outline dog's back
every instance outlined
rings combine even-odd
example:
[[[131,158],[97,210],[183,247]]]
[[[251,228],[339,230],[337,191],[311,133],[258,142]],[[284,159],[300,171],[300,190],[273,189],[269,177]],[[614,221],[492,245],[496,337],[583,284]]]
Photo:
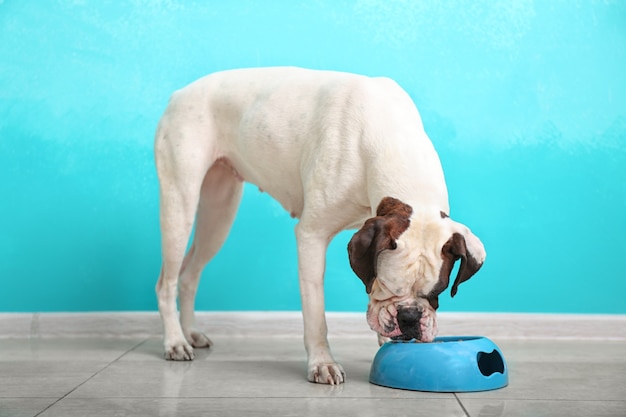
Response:
[[[170,124],[171,119],[182,126],[173,130],[195,129],[193,140],[211,142],[210,148],[206,143],[196,148],[212,153],[209,158],[226,160],[243,180],[256,184],[275,198],[294,216],[300,217],[307,188],[330,190],[336,195],[350,196],[361,207],[367,207],[372,196],[364,195],[366,170],[390,169],[375,164],[380,154],[385,154],[384,161],[395,160],[399,164],[421,166],[421,160],[431,161],[434,151],[423,129],[419,114],[409,96],[391,79],[380,77],[374,78],[342,72],[313,70],[291,67],[241,69],[217,72],[202,78],[174,93],[160,125]],[[433,168],[428,172],[432,178]]]

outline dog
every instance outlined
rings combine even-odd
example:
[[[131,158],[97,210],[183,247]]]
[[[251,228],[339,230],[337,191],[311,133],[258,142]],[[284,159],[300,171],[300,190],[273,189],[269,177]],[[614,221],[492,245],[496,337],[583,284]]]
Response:
[[[314,383],[339,384],[345,381],[345,370],[334,360],[328,344],[323,291],[326,248],[333,237],[342,230],[358,229],[348,244],[349,264],[363,283],[369,298],[366,320],[382,343],[390,338],[431,342],[437,333],[438,296],[447,288],[455,260],[462,260],[450,293],[455,296],[459,284],[474,276],[487,257],[482,243],[467,227],[450,219],[446,183],[439,158],[424,129],[417,109],[407,93],[393,80],[339,72],[286,67],[229,70],[210,74],[173,93],[155,134],[155,156],[160,192],[160,223],[162,238],[162,267],[156,288],[159,312],[163,323],[165,356],[170,360],[193,360],[193,349],[211,346],[211,340],[194,326],[194,301],[201,272],[225,241],[239,205],[244,181],[253,183],[276,199],[298,222],[296,226],[298,269],[304,328],[304,342],[308,359],[307,379]],[[194,223],[196,232],[189,250],[185,253]],[[180,317],[177,311],[177,295],[180,306]]]

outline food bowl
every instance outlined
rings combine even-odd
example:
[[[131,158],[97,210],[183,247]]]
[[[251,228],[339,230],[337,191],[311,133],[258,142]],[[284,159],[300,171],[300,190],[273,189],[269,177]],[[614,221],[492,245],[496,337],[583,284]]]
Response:
[[[422,343],[413,341],[389,341],[381,346],[372,363],[369,379],[371,383],[387,387],[421,391],[440,392],[466,392],[491,390],[501,388],[508,384],[508,369],[502,353],[495,343],[485,337],[477,336],[447,336],[437,338],[431,343]]]

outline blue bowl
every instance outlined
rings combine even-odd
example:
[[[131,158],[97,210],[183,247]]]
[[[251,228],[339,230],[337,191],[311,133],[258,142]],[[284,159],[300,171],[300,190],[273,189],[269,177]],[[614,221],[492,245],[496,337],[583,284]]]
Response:
[[[487,338],[478,336],[449,336],[436,338],[432,343],[421,343],[413,341],[390,341],[382,345],[372,363],[369,379],[371,383],[387,387],[421,391],[440,392],[466,392],[491,390],[501,388],[508,384],[508,369],[502,353],[495,343]]]

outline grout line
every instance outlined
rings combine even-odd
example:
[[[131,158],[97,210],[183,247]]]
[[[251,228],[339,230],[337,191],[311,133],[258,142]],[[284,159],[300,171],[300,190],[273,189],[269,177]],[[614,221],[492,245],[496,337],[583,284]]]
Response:
[[[58,398],[58,399],[35,415],[34,417],[38,416],[45,412],[57,404],[61,401],[65,399],[79,388],[91,380],[109,367],[127,354],[133,351],[142,345],[147,342],[148,339],[144,339],[136,345],[128,350],[124,352],[119,356],[94,373],[85,380],[73,388],[68,392],[62,396]]]
[[[114,363],[120,360],[121,358],[134,351],[146,343],[152,338],[148,337],[143,340],[136,345],[122,354],[117,358],[115,359],[103,369],[107,368]]]
[[[252,399],[269,400],[283,399],[285,400],[324,399],[336,401],[367,400],[365,399],[378,400],[396,400],[413,401],[428,400],[447,401],[453,398],[447,398],[425,397],[419,398],[403,397],[363,396],[308,396],[304,395],[294,396],[260,396],[262,395],[250,396],[245,396],[102,396],[80,397],[75,400],[89,400],[108,399],[131,400],[151,400],[156,399],[179,400],[183,399],[192,400],[218,400],[222,399],[229,400]],[[598,403],[611,402],[616,402],[621,403],[626,401],[618,400],[545,400],[548,401],[555,401],[570,402],[574,401],[587,402],[592,402],[597,401]],[[49,399],[52,397],[9,397],[7,398],[31,399],[35,398],[44,399]],[[523,400],[507,399],[504,401],[534,401],[523,399]],[[467,413],[465,417],[471,417]],[[61,401],[64,397],[55,402]],[[464,411],[466,409],[461,405]]]
[[[453,393],[454,396],[458,403],[462,409],[466,417],[471,417],[469,413],[462,402],[457,393]]]
[[[40,317],[40,313],[33,313],[31,317],[30,323],[29,336],[31,339],[39,336],[41,332],[39,319]]]

